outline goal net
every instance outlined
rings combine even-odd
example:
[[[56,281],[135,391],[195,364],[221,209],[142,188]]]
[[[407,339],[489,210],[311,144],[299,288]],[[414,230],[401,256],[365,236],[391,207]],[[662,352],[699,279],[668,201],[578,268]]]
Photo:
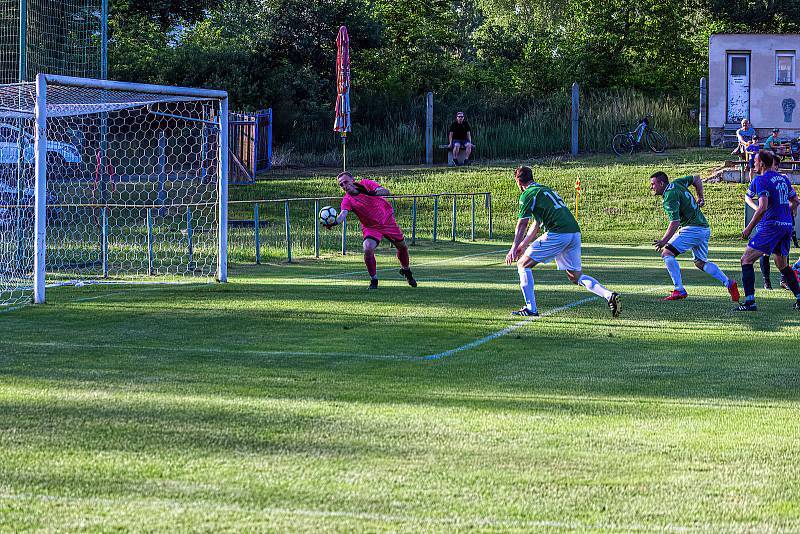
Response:
[[[31,301],[44,302],[45,284],[98,280],[162,280],[181,277],[226,278],[227,224],[227,159],[219,156],[227,151],[227,95],[220,91],[135,84],[39,74],[36,83],[0,85],[0,305]]]
[[[39,72],[85,77],[104,77],[103,53],[106,35],[107,15],[107,3],[102,0],[0,0],[0,83],[13,83],[21,81],[32,81]]]

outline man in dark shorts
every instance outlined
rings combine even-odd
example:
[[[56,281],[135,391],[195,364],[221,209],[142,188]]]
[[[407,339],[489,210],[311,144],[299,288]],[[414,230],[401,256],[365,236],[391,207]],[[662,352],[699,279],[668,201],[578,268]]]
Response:
[[[448,139],[449,147],[452,151],[454,162],[458,166],[458,156],[462,148],[465,150],[465,164],[468,164],[469,159],[473,146],[471,136],[470,125],[465,119],[464,112],[460,111],[456,113],[456,121],[452,123],[449,129]]]
[[[735,311],[756,311],[753,263],[764,254],[772,255],[776,266],[785,278],[790,290],[797,300],[794,305],[794,310],[800,310],[800,286],[788,262],[793,226],[793,216],[799,204],[796,193],[787,177],[772,170],[773,158],[769,151],[761,150],[755,156],[755,169],[759,173],[750,184],[746,194],[748,199],[756,205],[756,210],[750,222],[742,232],[742,239],[748,240],[753,230],[757,229],[756,235],[750,239],[741,259],[743,284],[745,291],[745,301],[737,307]]]

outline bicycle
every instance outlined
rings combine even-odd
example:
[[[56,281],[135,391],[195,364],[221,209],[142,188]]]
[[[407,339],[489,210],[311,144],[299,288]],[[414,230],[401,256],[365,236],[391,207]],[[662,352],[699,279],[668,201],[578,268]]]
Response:
[[[621,156],[625,154],[633,154],[634,150],[643,147],[650,150],[655,153],[663,153],[667,145],[667,141],[665,137],[650,126],[651,116],[644,116],[633,130],[625,133],[620,133],[614,136],[611,146],[613,151],[617,156]]]

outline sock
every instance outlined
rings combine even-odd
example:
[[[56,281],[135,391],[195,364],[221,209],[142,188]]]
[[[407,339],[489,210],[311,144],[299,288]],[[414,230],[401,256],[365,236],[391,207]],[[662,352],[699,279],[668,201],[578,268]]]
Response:
[[[537,310],[534,292],[534,282],[531,268],[526,269],[518,268],[518,272],[520,280],[520,285],[525,301],[527,308],[532,311],[537,311]]]
[[[375,258],[374,253],[365,253],[364,258],[365,263],[369,274],[372,279],[376,279],[377,277],[376,259]]]
[[[798,261],[793,264],[792,267],[793,270],[800,270],[800,259],[798,259]]]
[[[754,296],[755,292],[755,279],[754,266],[751,264],[742,264],[742,279],[745,295],[745,302],[754,302],[755,300]]]
[[[770,260],[768,256],[762,255],[759,259],[760,269],[765,283],[770,282]]]
[[[797,278],[794,272],[791,267],[788,266],[780,271],[785,278],[786,283],[790,290],[795,296],[798,299],[800,299],[800,286],[798,283]]]
[[[674,284],[675,289],[679,291],[685,291],[682,281],[680,269],[679,265],[675,257],[670,255],[668,255],[663,257],[663,261],[665,262],[666,266]]]
[[[727,288],[730,282],[729,278],[722,272],[716,264],[707,261],[703,267],[703,271],[720,281]]]
[[[583,275],[579,278],[578,283],[593,293],[606,299],[607,300],[612,296],[612,292],[599,283],[596,279],[586,275]]]
[[[396,248],[396,255],[400,263],[402,268],[408,270],[409,268],[409,261],[410,261],[408,252],[408,248]]]

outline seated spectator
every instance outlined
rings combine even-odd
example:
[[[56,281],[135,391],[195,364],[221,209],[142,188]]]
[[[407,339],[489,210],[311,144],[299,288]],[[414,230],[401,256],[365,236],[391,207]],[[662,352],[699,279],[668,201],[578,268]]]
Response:
[[[756,131],[752,127],[748,119],[743,119],[741,122],[742,128],[738,129],[736,133],[738,142],[737,149],[732,153],[738,153],[742,155],[747,155],[746,148],[751,144],[756,136]]]
[[[460,111],[456,115],[456,121],[451,124],[448,135],[448,141],[449,147],[452,152],[455,165],[459,165],[458,160],[458,156],[461,150],[465,149],[465,157],[464,164],[469,165],[469,158],[473,147],[469,123],[465,119],[464,112]]]
[[[785,155],[784,145],[783,147],[782,141],[779,136],[779,128],[773,128],[772,133],[766,140],[764,144],[764,149],[768,150],[774,154],[772,155]]]

